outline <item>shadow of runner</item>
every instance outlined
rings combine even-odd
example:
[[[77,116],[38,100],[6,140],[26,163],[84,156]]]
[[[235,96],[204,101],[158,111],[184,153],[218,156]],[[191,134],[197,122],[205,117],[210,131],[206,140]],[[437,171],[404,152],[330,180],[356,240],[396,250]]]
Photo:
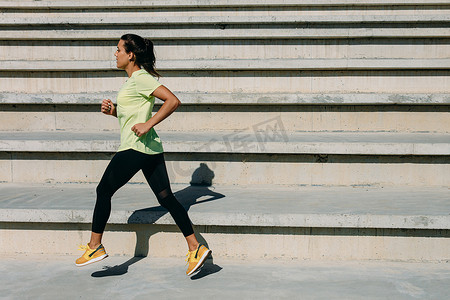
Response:
[[[219,272],[223,268],[217,265],[212,262],[212,259],[208,258],[207,260],[202,267],[201,267],[199,272],[192,276],[191,275],[191,280],[197,280],[209,275]]]
[[[149,224],[153,224],[163,216],[169,212],[166,209],[160,206],[156,206],[135,211],[128,219],[128,223],[138,224],[142,224],[141,229],[136,231],[137,238],[135,252],[135,256],[147,256],[149,249],[149,242],[150,236],[158,232],[153,227],[144,225]],[[223,194],[212,191],[207,186],[191,185],[182,190],[178,191],[174,193],[177,199],[188,212],[191,206],[216,200],[225,197]],[[203,277],[220,271],[222,268],[214,263],[212,253],[202,267],[191,279],[199,279]],[[209,246],[204,238],[201,234],[196,232],[195,234],[199,242],[209,248]],[[201,197],[210,196],[209,198],[198,201]]]
[[[115,276],[122,275],[128,272],[128,267],[133,264],[144,258],[145,257],[133,257],[121,265],[112,266],[114,267],[108,266],[104,266],[102,271],[97,271],[91,274],[92,277],[100,277]]]
[[[191,185],[181,190],[174,193],[174,194],[177,199],[188,212],[191,206],[212,201],[226,197],[223,194],[215,192],[211,190],[206,186],[195,186]],[[159,220],[163,216],[169,212],[161,206],[154,206],[156,207],[151,207],[134,211],[132,215],[128,218],[128,224],[152,224]],[[211,196],[210,198],[197,201],[200,198],[206,196]]]

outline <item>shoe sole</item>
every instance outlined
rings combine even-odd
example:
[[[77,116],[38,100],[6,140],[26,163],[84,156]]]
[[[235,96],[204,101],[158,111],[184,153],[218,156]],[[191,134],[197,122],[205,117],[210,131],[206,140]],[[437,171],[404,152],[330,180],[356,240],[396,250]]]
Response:
[[[109,256],[106,254],[103,255],[96,258],[94,258],[84,263],[80,264],[75,263],[77,264],[75,265],[79,267],[83,266],[96,262],[97,262]]]
[[[206,259],[212,252],[211,250],[207,250],[200,259],[196,266],[187,274],[189,276],[199,269],[204,263],[204,262]]]

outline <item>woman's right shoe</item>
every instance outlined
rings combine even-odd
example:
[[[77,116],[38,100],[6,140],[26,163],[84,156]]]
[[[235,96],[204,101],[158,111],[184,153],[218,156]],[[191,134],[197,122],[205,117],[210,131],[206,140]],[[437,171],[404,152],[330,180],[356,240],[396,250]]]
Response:
[[[206,246],[200,244],[197,249],[192,251],[188,251],[187,258],[186,260],[188,264],[188,268],[186,272],[187,275],[189,276],[199,269],[204,263],[206,259],[212,252],[213,251],[209,250]]]
[[[76,266],[84,266],[101,260],[107,257],[109,257],[108,256],[102,244],[101,244],[95,249],[91,249],[88,243],[86,246],[82,245],[79,246],[79,250],[85,250],[85,252],[81,257],[76,260]]]

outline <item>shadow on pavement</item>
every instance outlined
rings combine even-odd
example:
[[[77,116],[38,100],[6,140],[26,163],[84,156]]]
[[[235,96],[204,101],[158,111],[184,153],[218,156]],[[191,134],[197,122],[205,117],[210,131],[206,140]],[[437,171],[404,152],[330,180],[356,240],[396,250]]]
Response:
[[[201,268],[195,275],[191,276],[191,280],[197,280],[209,275],[219,272],[223,268],[213,263],[213,259],[212,258],[208,258],[205,262],[203,266]]]
[[[120,265],[112,266],[114,267],[108,266],[103,266],[104,270],[100,271],[97,271],[91,274],[92,277],[100,277],[115,276],[122,275],[128,272],[128,267],[133,264],[143,259],[145,257],[133,257],[124,263]]]

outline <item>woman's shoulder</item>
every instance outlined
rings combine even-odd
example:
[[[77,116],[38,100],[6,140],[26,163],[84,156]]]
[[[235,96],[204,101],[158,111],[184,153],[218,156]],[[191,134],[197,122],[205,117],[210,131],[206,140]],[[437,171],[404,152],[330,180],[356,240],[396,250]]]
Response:
[[[153,78],[153,76],[146,71],[146,70],[142,68],[142,69],[137,70],[132,73],[132,77],[148,77],[148,76]]]
[[[159,81],[155,78],[144,69],[139,69],[141,70],[135,71],[132,75],[133,79],[137,82],[147,82],[149,81],[153,82],[157,82]]]
[[[134,80],[136,91],[140,94],[145,96],[146,97],[150,97],[150,96],[155,89],[162,85],[159,81],[154,78],[153,76],[143,69],[137,71],[135,71],[132,76]]]

